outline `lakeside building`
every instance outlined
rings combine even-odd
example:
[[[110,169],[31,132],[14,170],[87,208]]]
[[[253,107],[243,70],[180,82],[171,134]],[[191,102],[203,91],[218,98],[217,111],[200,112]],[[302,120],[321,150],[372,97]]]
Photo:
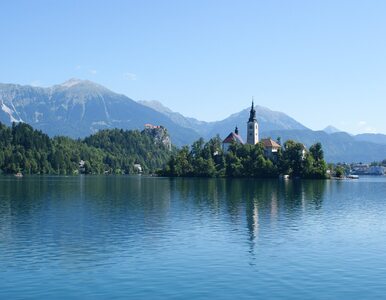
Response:
[[[386,168],[383,166],[372,165],[359,163],[360,164],[354,164],[350,165],[350,169],[351,169],[350,173],[356,175],[385,175],[386,173]]]
[[[385,175],[386,173],[386,168],[382,166],[370,166],[370,168],[368,170],[367,174],[370,175]]]
[[[269,138],[267,139],[262,139],[261,142],[263,143],[264,147],[264,153],[267,158],[275,158],[275,156],[281,147],[278,143]]]
[[[139,173],[139,174],[143,172],[142,166],[140,164],[136,163],[133,167],[134,167],[134,171],[137,173]]]
[[[260,142],[264,145],[264,154],[267,158],[274,159],[278,152],[281,147],[281,145],[269,138],[266,138],[259,141],[259,125],[256,116],[256,112],[253,99],[252,98],[252,103],[249,118],[247,124],[247,140],[246,144],[254,145]],[[230,144],[235,143],[244,144],[243,140],[239,133],[237,126],[236,125],[235,131],[230,133],[223,141],[222,144],[223,151],[226,153],[228,151]]]

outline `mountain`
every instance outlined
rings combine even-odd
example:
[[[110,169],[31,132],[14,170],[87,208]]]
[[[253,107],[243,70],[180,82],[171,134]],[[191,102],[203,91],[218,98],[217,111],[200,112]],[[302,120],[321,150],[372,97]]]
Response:
[[[327,162],[371,162],[377,160],[382,160],[386,158],[386,146],[381,144],[383,140],[386,144],[386,136],[369,134],[354,136],[341,131],[333,126],[328,126],[324,131],[313,131],[309,129],[284,113],[273,111],[267,108],[259,106],[255,106],[257,118],[259,123],[259,132],[261,138],[271,137],[273,139],[280,137],[281,141],[284,142],[289,139],[293,139],[302,142],[308,147],[317,142],[322,142]],[[174,119],[179,124],[194,130],[201,136],[208,139],[218,134],[224,139],[237,124],[241,137],[246,137],[246,125],[249,115],[249,108],[234,114],[221,121],[213,122],[202,122],[197,125],[198,120],[187,118],[180,114],[172,111],[168,108],[156,101],[147,101],[142,103],[159,111]],[[193,122],[188,120],[194,120]]]
[[[179,113],[173,111],[169,108],[165,106],[160,102],[155,100],[141,100],[137,102],[155,110],[165,115],[169,118],[175,123],[183,127],[191,129],[195,131],[201,135],[206,132],[207,128],[211,126],[209,122],[201,121],[194,118],[186,117]]]
[[[222,137],[228,135],[237,125],[242,136],[246,136],[246,124],[249,114],[250,107],[236,113],[223,120],[214,122],[207,122],[199,121],[193,118],[189,118],[184,116],[179,113],[174,112],[157,101],[140,101],[140,103],[152,108],[164,114],[181,126],[195,130],[198,134],[206,139],[209,139],[217,134],[218,134]],[[268,108],[256,105],[255,108],[258,118],[260,132],[265,132],[273,130],[305,130],[309,129],[284,113],[270,110]]]
[[[324,129],[322,130],[328,134],[339,133],[337,132],[342,132],[342,131],[331,125],[328,126]]]
[[[386,135],[382,134],[375,134],[365,133],[363,134],[359,134],[355,136],[355,140],[365,142],[370,142],[378,144],[386,145]]]
[[[274,130],[306,130],[309,128],[306,127],[287,115],[281,112],[273,111],[267,108],[260,106],[256,105],[255,108],[257,117],[259,124],[259,130],[260,134]],[[249,115],[250,108],[247,108],[238,113],[233,114],[227,118],[221,121],[211,123],[211,128],[209,132],[209,136],[213,136],[220,133],[220,136],[224,136],[228,135],[231,130],[238,126],[241,136],[246,136],[246,125]]]
[[[285,141],[291,139],[302,142],[306,147],[310,147],[314,143],[319,142],[322,144],[325,154],[326,161],[335,163],[340,162],[345,162],[349,163],[354,162],[367,162],[380,161],[386,158],[386,145],[377,144],[369,142],[357,141],[354,137],[347,133],[341,132],[329,134],[323,131],[301,130],[280,130],[278,131],[274,131],[266,132],[264,136],[273,138],[280,137],[282,141]]]
[[[364,142],[368,142],[377,144],[386,145],[386,135],[384,134],[364,133],[362,134],[352,135],[355,141]],[[329,134],[337,133],[341,132],[342,133],[344,132],[330,125],[326,127],[323,131]]]
[[[246,137],[246,125],[249,115],[249,107],[218,122],[205,122],[186,117],[179,113],[174,112],[156,101],[145,101],[137,102],[123,95],[117,94],[98,84],[85,80],[72,79],[64,83],[47,88],[24,86],[13,84],[0,84],[0,122],[7,124],[14,122],[25,122],[50,135],[65,135],[75,138],[84,137],[102,129],[118,128],[125,129],[143,129],[146,123],[157,125],[162,125],[168,129],[173,144],[180,146],[189,144],[201,137],[208,139],[218,134],[224,139],[237,126],[242,137]],[[324,131],[312,131],[286,114],[260,106],[255,106],[259,127],[260,137],[281,138],[282,143],[289,139],[295,139],[309,146],[316,142],[322,142],[327,161],[332,162],[368,162],[386,159],[386,136],[369,134],[353,136],[343,132],[334,132],[336,128],[329,128],[328,133]]]
[[[107,173],[120,174],[133,174],[141,170],[146,173],[152,173],[161,168],[166,164],[172,154],[168,142],[168,136],[164,129],[160,128],[153,130],[145,129],[141,131],[124,130],[118,129],[102,130],[95,134],[89,136],[82,140],[80,139],[75,140],[67,137],[59,137],[49,138],[47,134],[33,128],[28,124],[20,122],[14,126],[10,127],[0,124],[0,156],[0,174],[14,174],[18,172],[25,174],[60,174],[64,175],[84,173],[89,174],[103,174]]]
[[[129,129],[143,129],[146,123],[165,126],[172,137],[172,142],[177,145],[182,145],[196,140],[199,136],[195,131],[177,124],[164,114],[140,104],[125,96],[115,93],[100,85],[86,80],[71,79],[62,84],[47,88],[24,86],[13,84],[0,84],[0,121],[8,125],[12,122],[25,122],[40,130],[52,136],[57,135],[64,135],[76,138],[83,137],[102,129],[116,128]]]

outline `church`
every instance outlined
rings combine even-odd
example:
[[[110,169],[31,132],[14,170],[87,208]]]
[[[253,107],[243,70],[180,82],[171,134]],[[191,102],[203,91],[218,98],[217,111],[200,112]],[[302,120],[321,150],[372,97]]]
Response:
[[[278,143],[269,138],[270,139],[265,139],[259,140],[259,125],[256,116],[256,111],[254,106],[254,102],[252,99],[252,103],[250,111],[250,115],[247,124],[247,131],[246,144],[254,145],[260,142],[264,145],[264,153],[266,157],[270,158],[274,158],[276,154],[281,147]],[[238,127],[236,125],[235,131],[230,133],[223,141],[222,146],[223,144],[223,151],[227,152],[230,145],[233,143],[245,144],[243,140],[239,133]]]

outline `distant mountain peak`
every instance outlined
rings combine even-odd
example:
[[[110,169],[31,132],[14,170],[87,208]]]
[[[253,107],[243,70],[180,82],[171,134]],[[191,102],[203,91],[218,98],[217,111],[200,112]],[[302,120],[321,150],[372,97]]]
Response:
[[[240,136],[245,137],[247,133],[247,123],[250,107],[217,122],[206,122],[186,117],[169,109],[157,101],[146,101],[136,102],[126,96],[115,93],[100,85],[91,81],[72,78],[61,84],[44,88],[25,85],[7,84],[0,84],[0,122],[9,125],[13,122],[25,122],[52,136],[59,135],[66,135],[77,138],[86,136],[99,130],[111,128],[134,129],[142,130],[145,124],[163,125],[167,129],[174,143],[179,146],[190,144],[201,136],[208,140],[218,134],[224,138],[238,125]],[[261,137],[281,138],[283,142],[289,139],[297,140],[309,146],[317,142],[321,142],[325,151],[325,156],[328,161],[335,162],[342,161],[350,162],[360,161],[365,162],[384,159],[386,151],[386,140],[384,135],[373,135],[369,134],[354,136],[344,133],[332,126],[328,126],[324,131],[312,131],[286,114],[256,105],[255,108]]]
[[[85,80],[83,80],[75,78],[72,78],[68,80],[61,84],[59,85],[63,87],[69,88],[73,86],[77,85],[83,82],[85,82]]]
[[[151,108],[159,112],[164,113],[173,113],[173,111],[169,108],[163,105],[160,101],[154,100],[139,100],[138,102],[141,104]]]
[[[89,80],[85,80],[74,78],[72,78],[59,85],[54,86],[54,88],[69,89],[78,89],[92,91],[98,90],[99,91],[106,91],[104,92],[111,91],[104,87],[104,86]]]
[[[188,117],[186,117],[181,114],[177,112],[172,111],[171,109],[165,106],[160,102],[156,100],[141,100],[137,102],[141,104],[155,110],[160,113],[166,116],[176,124],[185,128],[187,128],[195,131],[197,134],[204,135],[201,129],[202,129],[209,124],[208,123],[203,121],[200,121],[196,119]]]
[[[341,132],[343,131],[331,125],[330,125],[328,126],[321,131],[323,131],[327,133],[327,134],[331,134]]]
[[[195,131],[182,127],[160,112],[140,104],[124,95],[118,94],[97,83],[87,80],[73,78],[61,83],[45,88],[41,88],[11,84],[0,84],[0,122],[10,125],[14,122],[23,122],[27,123],[51,136],[64,135],[77,138],[86,136],[99,130],[111,128],[132,129],[143,129],[144,125],[148,123],[165,126],[172,137],[175,144],[180,145],[189,144],[200,137]]]

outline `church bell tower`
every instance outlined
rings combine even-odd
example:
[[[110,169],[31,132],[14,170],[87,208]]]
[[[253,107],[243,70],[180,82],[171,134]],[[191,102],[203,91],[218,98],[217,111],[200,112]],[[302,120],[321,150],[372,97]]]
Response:
[[[259,142],[258,125],[258,123],[256,117],[256,112],[254,106],[254,102],[252,98],[252,104],[250,112],[250,116],[247,125],[247,144],[255,145],[256,144]]]

